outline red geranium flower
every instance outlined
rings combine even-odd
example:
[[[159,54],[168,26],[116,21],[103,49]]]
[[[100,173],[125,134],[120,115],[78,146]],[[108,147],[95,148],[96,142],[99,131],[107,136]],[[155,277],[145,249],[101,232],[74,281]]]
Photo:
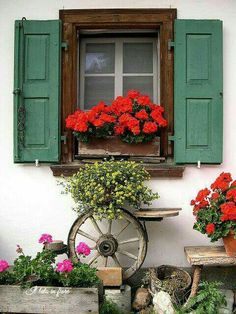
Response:
[[[149,96],[145,95],[142,95],[138,97],[137,100],[138,104],[143,105],[147,105],[147,106],[151,104],[151,101]]]
[[[221,217],[221,221],[232,220],[236,220],[236,206],[234,202],[227,202],[225,203],[221,205],[220,204],[221,212],[224,214]]]
[[[220,195],[218,192],[214,192],[213,194],[212,192],[211,198],[214,200],[218,199]]]
[[[106,113],[102,113],[99,118],[105,122],[110,123],[114,123],[116,120],[117,119],[113,116],[109,115]]]
[[[139,91],[134,90],[130,90],[129,92],[128,90],[127,97],[128,97],[132,99],[135,99],[139,97],[140,93]]]
[[[196,198],[196,202],[200,202],[204,200],[210,193],[210,190],[206,188],[204,189],[203,189],[199,191],[197,196]]]
[[[143,132],[147,134],[155,133],[156,132],[158,128],[156,123],[154,122],[145,122],[143,128]]]
[[[213,234],[215,231],[215,224],[213,223],[209,223],[208,225],[207,223],[206,229],[206,233],[209,234]]]
[[[93,125],[99,128],[103,126],[105,122],[104,121],[100,119],[97,119],[93,121]]]
[[[149,117],[147,112],[143,109],[143,110],[140,111],[135,114],[135,117],[141,120],[147,120],[148,118]]]
[[[124,133],[125,129],[126,128],[122,125],[117,125],[114,127],[114,131],[116,135],[122,135]]]
[[[220,189],[220,190],[224,191],[228,189],[229,188],[229,184],[232,180],[231,174],[230,173],[226,173],[222,172],[217,178],[213,184],[212,182],[211,188],[214,190]]]
[[[232,190],[227,191],[226,195],[226,199],[230,200],[234,200],[232,201],[236,202],[236,189],[232,189]]]

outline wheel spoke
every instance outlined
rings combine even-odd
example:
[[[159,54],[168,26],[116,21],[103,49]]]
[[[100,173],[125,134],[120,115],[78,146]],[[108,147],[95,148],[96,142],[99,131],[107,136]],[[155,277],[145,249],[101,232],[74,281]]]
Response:
[[[77,233],[95,242],[97,242],[97,239],[91,235],[81,230],[78,230]]]
[[[124,250],[118,250],[117,252],[121,254],[131,258],[132,259],[137,260],[138,259],[137,256],[134,255]]]
[[[97,232],[101,235],[103,235],[103,234],[97,223],[94,218],[94,217],[91,216],[90,219],[93,225]]]
[[[104,257],[104,267],[107,267],[108,261],[108,257]]]
[[[118,241],[118,245],[128,244],[129,243],[138,242],[139,240],[139,238],[132,238],[130,239],[119,242]]]
[[[111,218],[109,221],[108,228],[108,232],[106,233],[111,234],[112,222]]]
[[[100,255],[100,254],[101,253],[97,252],[94,257],[90,260],[89,261],[87,264],[90,265],[95,262]]]
[[[120,263],[115,253],[113,256],[112,254],[112,258],[116,265],[116,266],[121,267]]]
[[[130,221],[127,221],[127,222],[115,236],[117,239],[125,229],[130,225]]]

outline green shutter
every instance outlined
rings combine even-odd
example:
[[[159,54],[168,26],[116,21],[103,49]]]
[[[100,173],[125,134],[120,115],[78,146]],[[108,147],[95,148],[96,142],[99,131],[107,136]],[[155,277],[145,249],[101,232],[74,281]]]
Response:
[[[199,161],[202,163],[222,163],[223,105],[223,84],[222,61],[222,21],[216,20],[175,20],[174,72],[174,126],[175,130],[174,141],[174,154],[176,163],[196,163]]]
[[[60,153],[59,129],[60,87],[60,32],[61,25],[59,20],[49,21],[40,21],[24,20],[15,22],[15,56],[14,81],[14,161],[19,163],[40,161],[38,162],[55,162],[59,161]]]

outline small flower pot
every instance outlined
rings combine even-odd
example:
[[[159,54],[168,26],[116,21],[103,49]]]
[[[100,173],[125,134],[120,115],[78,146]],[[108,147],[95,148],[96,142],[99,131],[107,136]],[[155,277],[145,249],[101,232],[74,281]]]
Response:
[[[100,156],[109,155],[116,155],[139,156],[160,156],[160,139],[161,138],[157,137],[152,141],[145,143],[134,143],[130,144],[122,141],[118,136],[113,136],[106,138],[91,138],[88,143],[79,142],[78,149],[78,154],[83,156],[84,155],[102,155]]]
[[[233,231],[229,231],[231,232],[225,237],[223,237],[223,239],[225,250],[227,255],[231,257],[236,257],[236,239],[234,237],[234,233]]]

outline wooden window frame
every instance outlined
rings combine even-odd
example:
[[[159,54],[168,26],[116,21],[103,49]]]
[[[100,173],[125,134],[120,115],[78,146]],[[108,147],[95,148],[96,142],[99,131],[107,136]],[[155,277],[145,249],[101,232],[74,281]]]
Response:
[[[61,126],[62,134],[67,136],[66,144],[62,142],[61,149],[61,163],[71,163],[74,159],[74,154],[73,135],[65,128],[65,118],[70,114],[75,111],[77,102],[77,34],[79,29],[158,29],[160,36],[160,93],[161,95],[160,102],[165,108],[165,116],[168,121],[168,127],[162,131],[161,140],[161,156],[166,158],[173,156],[173,147],[168,141],[168,136],[173,134],[173,52],[170,48],[170,42],[173,41],[174,31],[174,21],[177,15],[177,9],[87,9],[80,10],[60,10],[59,15],[62,22],[62,40],[66,43],[68,48],[63,50],[62,55],[62,63],[61,106]]]

